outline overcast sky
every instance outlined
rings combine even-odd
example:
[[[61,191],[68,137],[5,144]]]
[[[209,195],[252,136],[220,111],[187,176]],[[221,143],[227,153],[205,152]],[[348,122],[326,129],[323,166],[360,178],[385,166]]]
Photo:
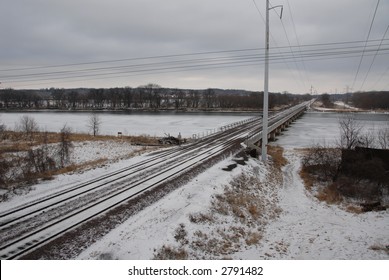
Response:
[[[153,82],[164,87],[191,88],[201,89],[210,87],[254,90],[263,90],[265,22],[265,0],[256,0],[258,11],[252,0],[24,0],[0,0],[0,88],[98,87],[137,86]],[[381,41],[389,24],[389,0],[381,0],[373,21],[378,0],[271,0],[272,5],[284,5],[282,22],[278,16],[279,8],[270,11],[271,49],[269,91],[276,92],[308,93],[311,89],[320,93],[344,92],[347,86],[356,90],[389,90],[389,30],[385,36],[386,40]],[[365,43],[372,23],[369,42]]]

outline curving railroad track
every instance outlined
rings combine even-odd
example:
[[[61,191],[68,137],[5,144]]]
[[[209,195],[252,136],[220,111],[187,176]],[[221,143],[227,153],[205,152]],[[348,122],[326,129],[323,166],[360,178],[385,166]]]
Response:
[[[190,172],[211,158],[217,157],[229,151],[236,151],[243,141],[256,135],[261,129],[261,120],[257,117],[230,126],[221,131],[196,142],[166,150],[149,154],[145,160],[122,169],[82,183],[69,186],[64,190],[1,213],[0,214],[0,259],[17,259],[41,247],[66,233],[139,196],[151,191],[165,182]],[[291,108],[274,116],[270,119],[269,124],[275,123],[296,109]]]

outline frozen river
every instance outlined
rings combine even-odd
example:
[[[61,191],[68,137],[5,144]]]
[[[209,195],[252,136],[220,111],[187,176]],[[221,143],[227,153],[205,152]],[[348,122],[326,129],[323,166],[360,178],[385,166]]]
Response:
[[[340,135],[339,124],[339,119],[346,116],[346,114],[335,113],[331,112],[307,112],[295,122],[280,136],[278,136],[277,144],[289,148],[298,148],[309,147],[313,145],[318,144],[334,146],[339,139]],[[389,114],[375,113],[356,113],[352,115],[356,121],[362,128],[363,133],[371,132],[374,136],[380,129],[389,128]]]
[[[222,126],[254,117],[255,113],[188,113],[160,112],[152,113],[148,112],[130,113],[123,113],[101,112],[99,115],[101,122],[100,134],[107,135],[116,135],[119,131],[126,135],[147,135],[161,137],[166,133],[175,136],[180,132],[184,138],[192,137],[195,134],[203,135],[215,130]],[[338,124],[339,118],[345,114],[333,113],[307,112],[281,135],[276,143],[286,147],[306,147],[316,143],[327,144],[333,144],[339,137],[339,129]],[[85,133],[89,133],[88,122],[90,117],[90,113],[58,112],[40,112],[28,113],[4,112],[0,114],[0,124],[3,123],[9,128],[14,128],[22,116],[26,115],[34,118],[38,124],[41,130],[46,131],[58,132],[66,124],[71,128],[73,132]],[[353,115],[364,128],[364,129],[373,133],[378,130],[386,127],[389,128],[389,114],[358,113]]]
[[[148,112],[128,113],[122,113],[102,112],[97,114],[101,121],[100,130],[100,134],[105,135],[117,135],[118,131],[126,135],[147,135],[160,137],[169,134],[176,136],[180,133],[185,138],[192,137],[193,134],[206,134],[222,126],[254,117],[256,114],[244,113],[188,113],[160,112],[152,113]],[[84,133],[89,133],[88,123],[90,117],[90,113],[78,112],[32,112],[4,112],[0,114],[0,122],[6,125],[9,129],[13,129],[19,121],[21,117],[25,115],[34,118],[42,131],[57,132],[66,124],[73,132]]]

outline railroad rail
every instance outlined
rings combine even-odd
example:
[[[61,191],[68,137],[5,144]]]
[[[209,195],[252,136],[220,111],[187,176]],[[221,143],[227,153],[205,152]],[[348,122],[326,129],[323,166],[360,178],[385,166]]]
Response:
[[[274,141],[277,135],[278,135],[295,120],[305,112],[311,103],[311,100],[306,102],[302,103],[292,107],[270,118],[269,122],[267,138]],[[250,135],[249,135],[245,141],[244,140],[244,145],[252,149],[254,149],[260,152],[261,143],[263,136],[262,130]]]
[[[188,144],[161,151],[150,153],[143,161],[91,180],[78,184],[69,185],[65,190],[56,193],[0,213],[0,259],[15,259],[20,258],[64,234],[136,197],[149,191],[167,181],[189,172],[211,158],[219,156],[246,141],[258,138],[262,123],[260,118],[251,118],[253,119],[229,126],[218,132]],[[269,122],[269,127],[277,127],[295,117],[297,112],[307,105],[299,105],[273,116]]]

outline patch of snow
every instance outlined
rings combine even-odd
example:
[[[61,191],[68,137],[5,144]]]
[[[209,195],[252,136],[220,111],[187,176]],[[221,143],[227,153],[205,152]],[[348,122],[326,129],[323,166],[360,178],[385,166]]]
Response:
[[[81,164],[89,161],[93,161],[101,159],[106,159],[111,160],[118,159],[132,155],[132,154],[145,148],[138,146],[133,146],[129,143],[124,141],[123,142],[117,141],[113,141],[109,140],[107,141],[95,141],[75,142],[73,151],[71,155],[71,162],[75,164]]]

